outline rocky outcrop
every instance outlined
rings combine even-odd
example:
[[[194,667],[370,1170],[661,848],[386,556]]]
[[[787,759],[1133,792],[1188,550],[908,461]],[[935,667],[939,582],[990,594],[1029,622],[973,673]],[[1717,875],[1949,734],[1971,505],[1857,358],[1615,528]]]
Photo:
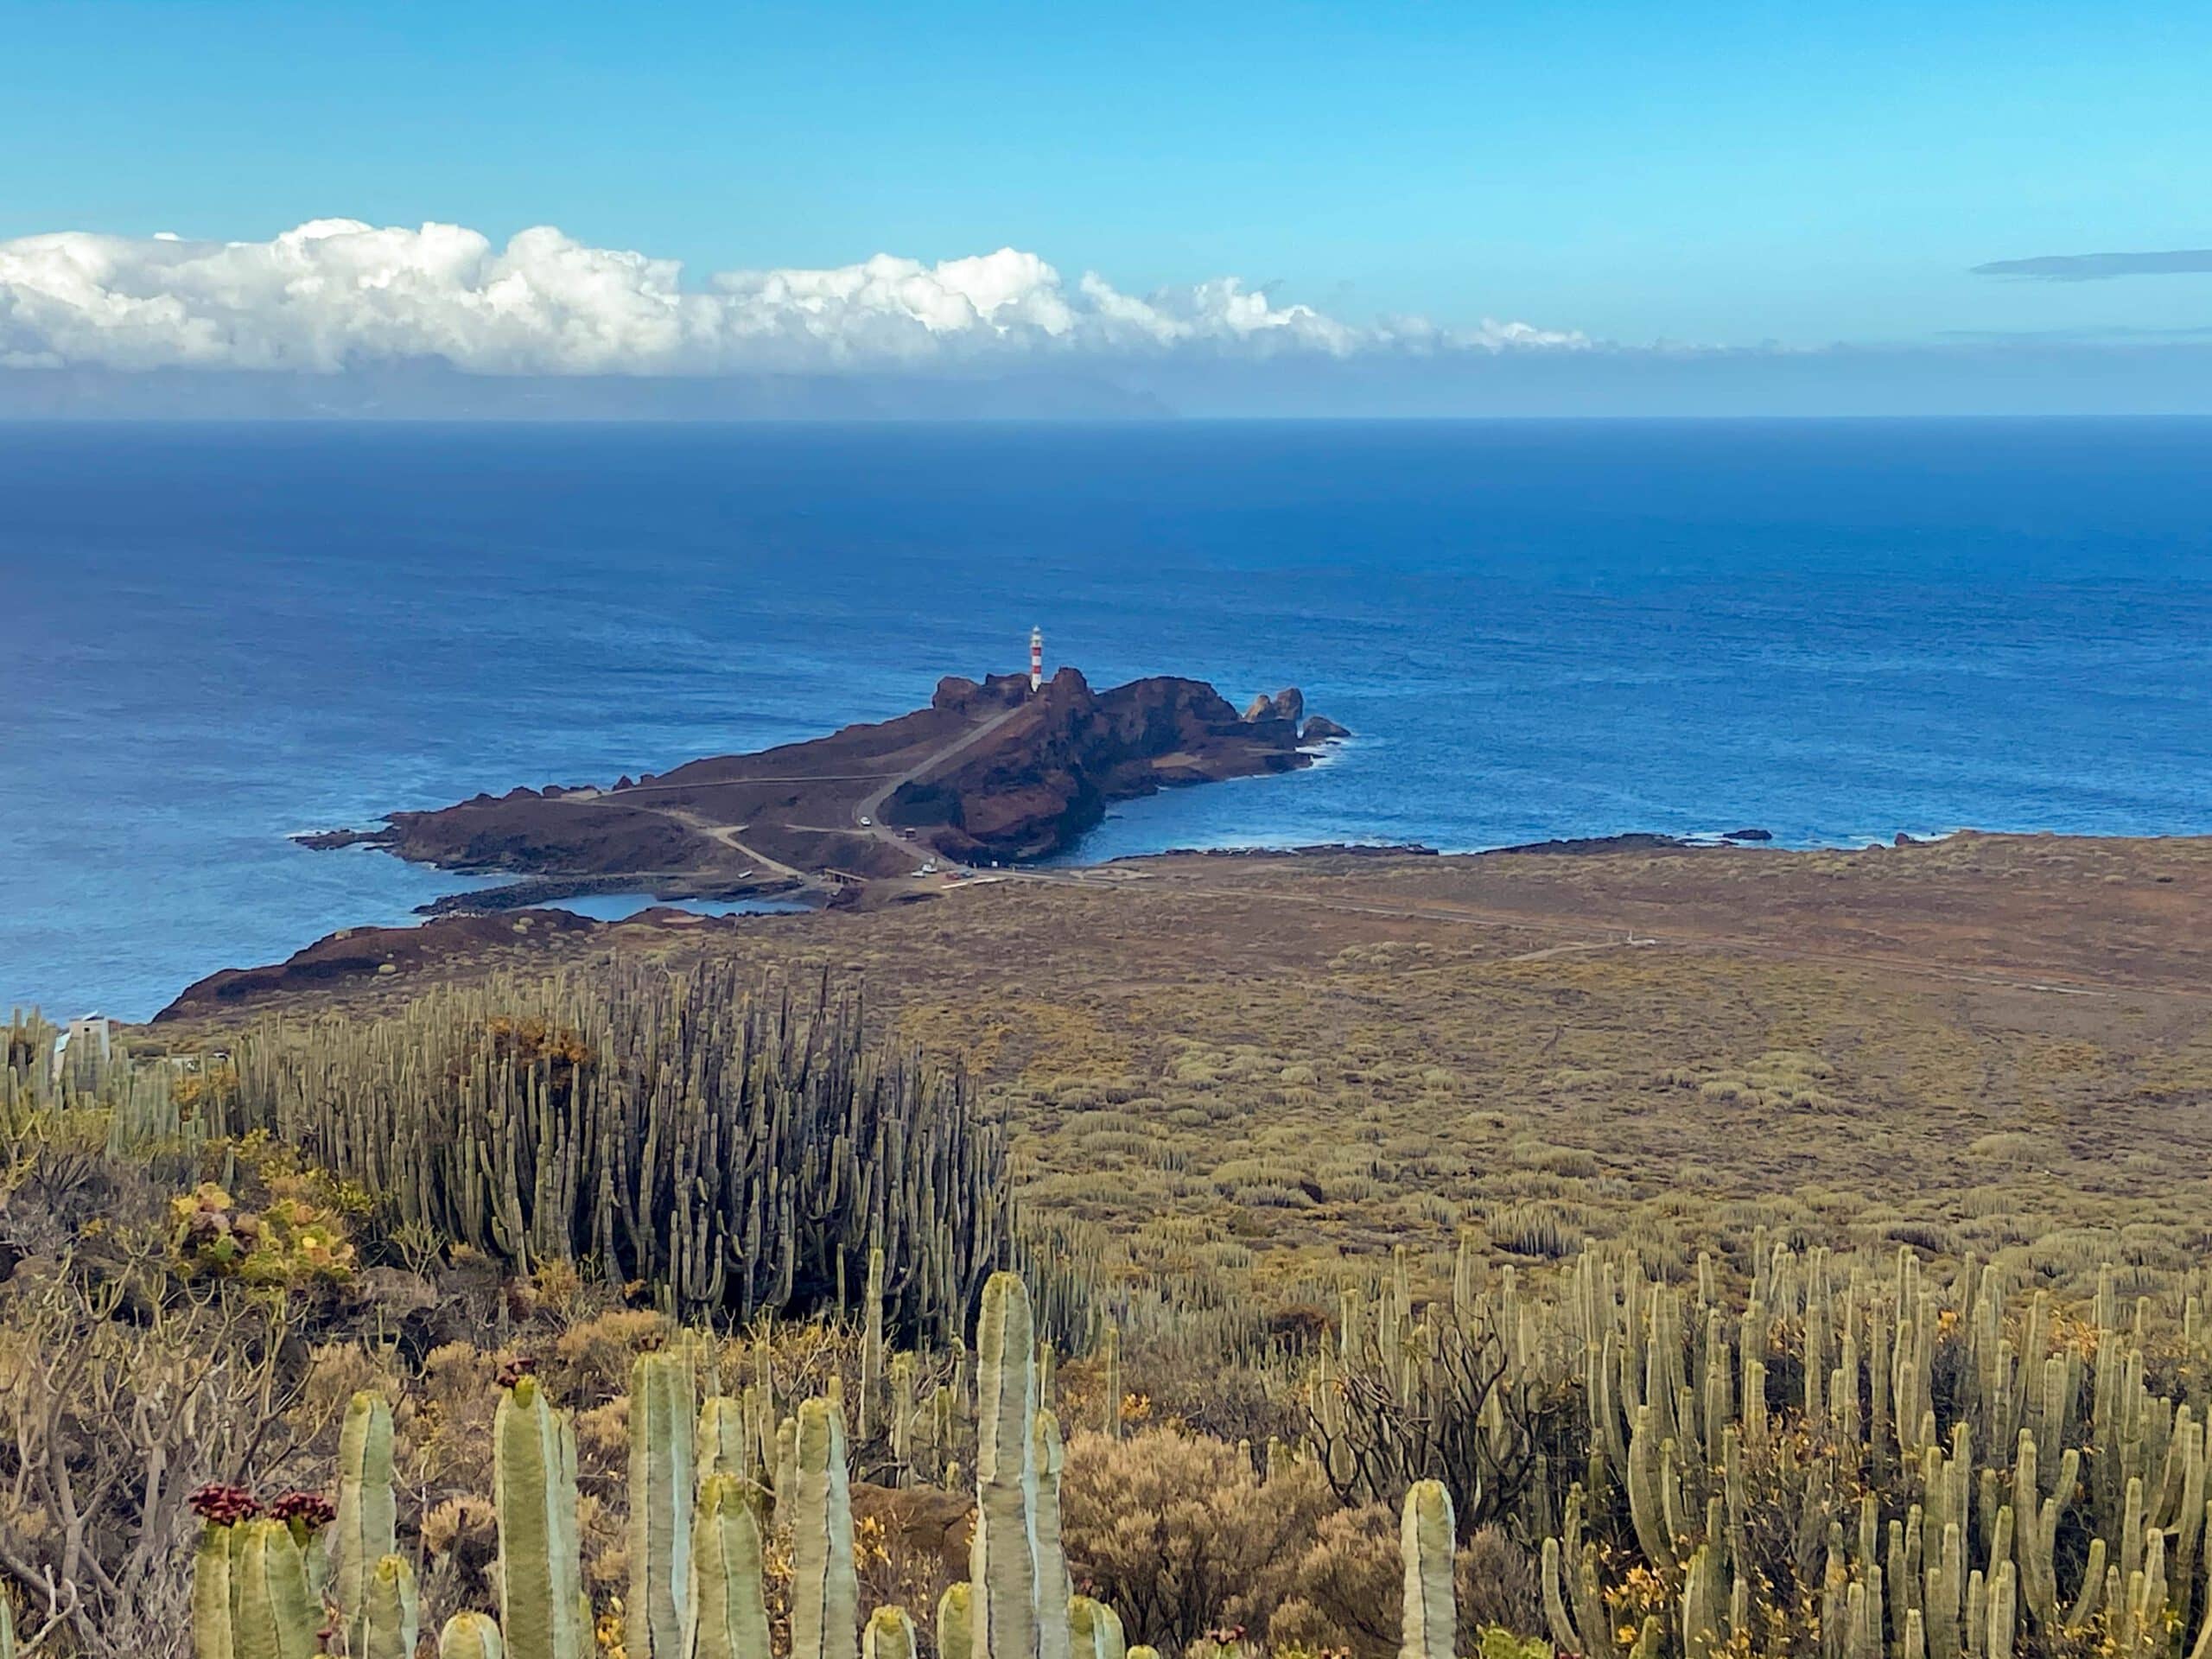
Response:
[[[913,830],[942,852],[963,861],[1033,859],[1062,851],[1103,817],[1108,805],[1171,786],[1288,771],[1308,765],[1296,718],[1304,703],[1295,690],[1261,701],[1243,715],[1205,683],[1169,676],[1140,680],[1097,694],[1074,668],[1063,668],[1008,724],[950,766],[899,788],[883,804],[885,823]],[[976,698],[996,699],[991,684],[946,682],[938,699],[961,706]]]
[[[610,925],[562,911],[534,911],[526,915],[454,917],[404,928],[361,927],[341,930],[316,941],[280,963],[219,971],[193,983],[156,1018],[159,1021],[219,1013],[287,994],[326,990],[342,984],[404,976],[495,952],[524,939],[595,933]]]
[[[1346,728],[1324,716],[1315,715],[1305,721],[1300,739],[1301,744],[1310,747],[1349,737],[1351,734]]]
[[[1078,671],[1066,667],[1033,693],[1026,674],[944,677],[926,709],[775,749],[701,760],[601,789],[558,786],[486,793],[437,810],[393,812],[382,830],[335,831],[302,839],[316,848],[368,844],[446,869],[524,877],[514,888],[451,896],[435,909],[486,909],[602,890],[619,879],[661,896],[736,896],[903,877],[931,857],[1005,862],[1065,850],[1114,803],[1169,786],[1293,770],[1313,763],[1301,747],[1343,734],[1343,728],[1306,713],[1295,688],[1262,699],[1242,715],[1208,683],[1163,676],[1096,693]]]

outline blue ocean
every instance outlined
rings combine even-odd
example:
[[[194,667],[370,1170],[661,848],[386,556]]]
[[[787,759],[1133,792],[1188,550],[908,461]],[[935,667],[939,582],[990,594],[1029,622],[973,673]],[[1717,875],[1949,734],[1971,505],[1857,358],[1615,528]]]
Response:
[[[1098,684],[1160,671],[1210,678],[1237,702],[1291,683],[1357,734],[1325,765],[1302,774],[1184,791],[1122,807],[1082,850],[1096,859],[1174,847],[1407,839],[1452,850],[1633,830],[1702,833],[1757,825],[1797,846],[1980,827],[2133,835],[2212,832],[2212,423],[1798,422],[882,427],[0,426],[0,1001],[143,1018],[207,971],[279,958],[336,926],[410,920],[413,906],[465,882],[369,852],[308,853],[285,836],[525,783],[594,781],[895,715],[926,699],[938,675],[1021,667],[1030,626]]]

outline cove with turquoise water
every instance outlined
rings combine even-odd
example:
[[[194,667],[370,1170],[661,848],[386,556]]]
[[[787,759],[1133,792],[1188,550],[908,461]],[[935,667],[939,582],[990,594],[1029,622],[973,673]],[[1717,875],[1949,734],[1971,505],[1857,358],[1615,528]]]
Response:
[[[926,700],[938,675],[1023,668],[1030,626],[1099,686],[1154,672],[1211,679],[1236,702],[1290,684],[1357,735],[1311,772],[1194,788],[1120,806],[1081,848],[1086,860],[1182,847],[1408,840],[1452,850],[1637,830],[1698,834],[1757,825],[1796,847],[1981,828],[2124,835],[2212,832],[2212,423],[1882,422],[1226,423],[1000,427],[13,425],[0,437],[0,1001],[143,1019],[205,972],[279,958],[338,926],[409,921],[414,906],[468,881],[367,851],[308,853],[285,836],[528,783],[596,781],[896,715]]]

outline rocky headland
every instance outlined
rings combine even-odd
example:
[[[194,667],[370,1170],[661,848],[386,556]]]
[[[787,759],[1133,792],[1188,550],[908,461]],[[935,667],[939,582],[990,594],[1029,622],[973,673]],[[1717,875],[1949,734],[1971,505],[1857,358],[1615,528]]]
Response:
[[[1116,803],[1176,786],[1287,772],[1312,765],[1316,747],[1349,734],[1340,725],[1308,714],[1294,687],[1238,710],[1209,683],[1159,676],[1096,692],[1077,669],[1064,668],[1033,692],[1024,675],[943,678],[927,707],[887,721],[849,726],[825,737],[752,753],[714,757],[602,787],[555,785],[478,796],[441,810],[394,812],[378,830],[334,831],[301,838],[317,849],[365,845],[451,871],[521,878],[507,887],[449,896],[433,909],[490,910],[616,888],[671,898],[805,894],[958,868],[1032,861],[1066,850]]]

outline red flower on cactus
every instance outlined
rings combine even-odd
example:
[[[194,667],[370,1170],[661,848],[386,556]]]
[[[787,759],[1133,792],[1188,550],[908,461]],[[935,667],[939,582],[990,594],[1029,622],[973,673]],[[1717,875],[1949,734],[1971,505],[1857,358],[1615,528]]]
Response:
[[[336,1518],[335,1507],[320,1493],[295,1491],[283,1494],[270,1507],[271,1518],[313,1533],[329,1524]]]
[[[212,1482],[194,1491],[188,1497],[188,1506],[203,1520],[214,1525],[236,1526],[261,1514],[261,1505],[246,1488]]]
[[[530,1357],[523,1356],[511,1358],[501,1366],[496,1376],[497,1385],[504,1389],[512,1390],[523,1377],[534,1375],[537,1369],[537,1361]]]

